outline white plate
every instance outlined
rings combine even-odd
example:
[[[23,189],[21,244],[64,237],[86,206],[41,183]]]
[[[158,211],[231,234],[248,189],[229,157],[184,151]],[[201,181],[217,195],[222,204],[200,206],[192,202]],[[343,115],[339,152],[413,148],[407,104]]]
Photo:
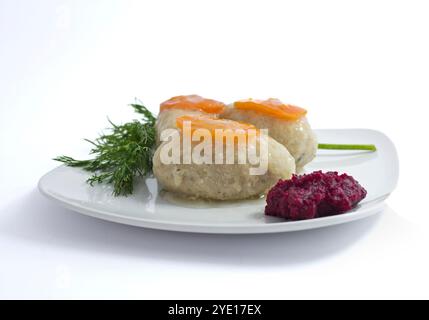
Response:
[[[186,203],[160,191],[154,178],[139,181],[133,195],[128,197],[113,197],[111,186],[101,185],[90,187],[85,182],[89,174],[79,169],[61,166],[44,175],[39,182],[39,189],[47,197],[72,210],[94,217],[119,223],[149,228],[176,231],[206,233],[234,233],[239,234],[284,232],[318,228],[348,222],[367,217],[383,210],[383,201],[395,188],[398,178],[398,159],[394,145],[385,135],[377,131],[362,129],[346,129],[342,130],[316,130],[319,141],[327,143],[374,143],[379,150],[374,153],[358,151],[320,151],[314,161],[306,167],[306,173],[316,170],[345,172],[356,178],[368,191],[367,198],[354,210],[346,214],[303,221],[289,222],[277,218],[264,216],[265,199],[236,202],[216,203]]]

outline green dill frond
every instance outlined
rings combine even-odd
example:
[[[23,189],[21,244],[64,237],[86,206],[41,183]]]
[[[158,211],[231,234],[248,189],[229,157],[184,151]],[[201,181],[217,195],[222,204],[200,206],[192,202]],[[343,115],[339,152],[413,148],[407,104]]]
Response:
[[[132,194],[135,178],[139,176],[144,176],[152,172],[152,163],[153,149],[155,145],[155,125],[156,119],[153,115],[146,107],[141,104],[131,104],[135,112],[142,116],[141,120],[135,120],[124,124],[118,125],[109,120],[111,127],[104,133],[94,140],[84,139],[93,146],[89,154],[94,155],[94,159],[83,160],[79,160],[66,156],[61,156],[53,159],[71,167],[79,167],[93,174],[87,181],[90,185],[101,183],[113,184],[113,194],[117,196],[121,195],[126,196]]]

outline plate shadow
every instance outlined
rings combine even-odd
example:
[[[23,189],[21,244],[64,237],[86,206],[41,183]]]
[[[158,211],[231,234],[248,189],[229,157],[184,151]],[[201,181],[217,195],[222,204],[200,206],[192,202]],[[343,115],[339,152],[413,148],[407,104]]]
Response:
[[[283,266],[307,263],[329,257],[347,249],[370,232],[379,222],[380,214],[361,220],[341,225],[318,229],[288,233],[248,235],[218,235],[183,233],[153,230],[113,223],[85,216],[63,208],[45,198],[35,189],[11,205],[11,210],[5,209],[3,222],[0,226],[1,233],[45,246],[71,250],[77,250],[125,257],[162,260],[175,262],[229,265],[264,266]]]

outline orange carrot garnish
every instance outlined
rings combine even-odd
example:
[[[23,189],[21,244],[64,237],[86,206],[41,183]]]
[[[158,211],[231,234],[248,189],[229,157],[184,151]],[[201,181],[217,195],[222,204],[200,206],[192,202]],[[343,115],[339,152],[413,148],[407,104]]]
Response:
[[[277,99],[271,98],[267,100],[252,100],[254,99],[241,100],[234,103],[234,106],[236,109],[249,110],[262,113],[276,118],[293,121],[297,120],[305,116],[307,112],[305,109],[295,106],[283,103]]]
[[[216,100],[206,99],[200,96],[196,95],[190,95],[186,96],[177,96],[170,99],[162,103],[160,107],[160,112],[170,109],[198,110],[206,113],[213,114],[217,114],[222,113],[225,107],[225,104]]]

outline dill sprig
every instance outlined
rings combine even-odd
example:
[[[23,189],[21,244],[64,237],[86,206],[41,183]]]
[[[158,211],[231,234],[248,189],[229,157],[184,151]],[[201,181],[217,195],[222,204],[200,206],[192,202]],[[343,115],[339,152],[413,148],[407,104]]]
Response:
[[[140,104],[131,104],[135,112],[142,116],[141,120],[135,120],[118,126],[109,120],[109,122],[112,127],[108,129],[109,133],[100,135],[97,139],[93,140],[84,139],[94,146],[89,153],[95,157],[93,159],[83,160],[77,160],[71,157],[65,156],[61,156],[54,159],[68,166],[81,168],[93,174],[86,181],[92,186],[96,183],[107,183],[113,185],[113,193],[116,197],[121,195],[126,196],[132,194],[134,185],[135,178],[139,176],[144,176],[148,174],[152,171],[152,162],[153,150],[155,143],[155,123],[156,119],[150,111],[144,106]]]

